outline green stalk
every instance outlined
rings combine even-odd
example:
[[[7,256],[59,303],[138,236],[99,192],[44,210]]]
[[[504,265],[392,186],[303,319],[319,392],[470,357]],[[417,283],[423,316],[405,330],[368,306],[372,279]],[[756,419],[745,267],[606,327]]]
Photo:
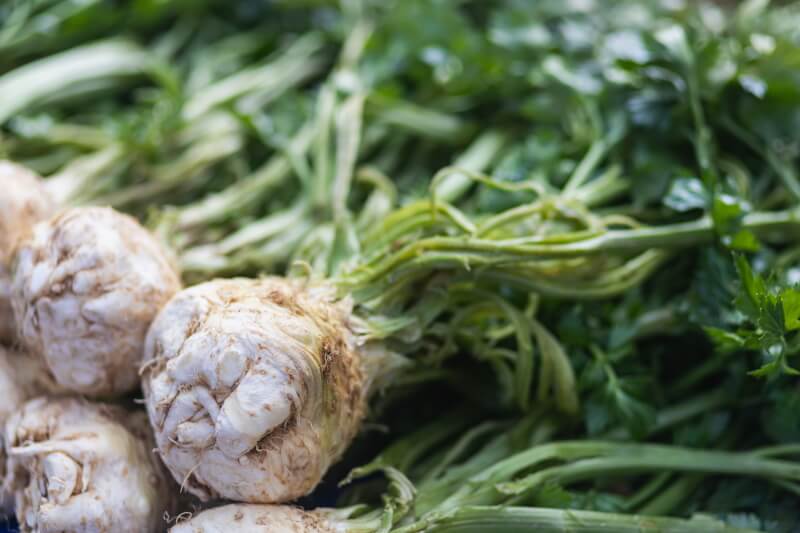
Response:
[[[452,465],[455,464],[459,457],[463,456],[472,444],[477,440],[485,435],[489,435],[497,432],[503,428],[505,424],[494,421],[488,421],[479,424],[467,430],[462,436],[458,438],[453,446],[446,450],[440,458],[426,470],[419,483],[422,487],[428,482],[433,482],[448,468]]]
[[[691,114],[696,136],[693,140],[697,162],[701,170],[703,179],[707,182],[711,179],[716,180],[717,174],[713,158],[713,140],[712,131],[707,122],[703,108],[700,82],[696,58],[687,38],[686,33],[681,31],[680,42],[675,44],[677,55],[684,68],[684,75]]]
[[[621,169],[617,164],[610,167],[595,179],[586,184],[575,192],[575,197],[587,207],[605,204],[610,201],[629,191],[631,187],[630,181],[622,177],[621,173]]]
[[[400,129],[412,134],[447,142],[457,141],[470,134],[473,129],[471,125],[465,123],[456,116],[420,106],[410,102],[398,101],[387,101],[376,94],[372,94],[368,97],[366,112],[378,123],[393,129]]]
[[[190,6],[191,15],[187,19],[195,19],[200,12],[207,10],[213,0],[175,0],[143,3],[133,2],[117,4],[103,0],[4,0],[3,7],[9,4],[14,7],[4,12],[5,18],[0,28],[0,65],[33,55],[52,53],[103,35],[118,33],[122,27],[126,33],[150,34]]]
[[[607,130],[600,136],[600,132],[603,126],[597,105],[589,104],[587,109],[597,137],[593,142],[585,155],[568,179],[563,189],[564,194],[569,197],[579,195],[592,174],[612,148],[622,139],[625,132],[625,124],[615,116],[607,125]]]
[[[98,150],[109,146],[115,141],[109,134],[100,127],[73,123],[56,122],[47,125],[40,130],[37,123],[36,131],[22,133],[22,139],[31,139],[37,142],[42,142],[56,146],[73,146],[81,149]]]
[[[677,248],[710,243],[714,238],[714,227],[710,217],[703,217],[694,221],[661,226],[619,230],[585,231],[552,236],[537,236],[500,240],[476,238],[468,235],[456,237],[438,236],[416,240],[395,253],[377,256],[372,262],[364,262],[342,280],[345,285],[367,284],[407,270],[442,268],[457,268],[472,269],[538,262],[545,259],[562,259],[609,253],[637,252],[653,248]],[[742,226],[759,234],[775,234],[783,240],[796,236],[800,227],[800,207],[785,211],[749,214],[742,219]]]
[[[352,478],[367,474],[389,466],[402,471],[411,469],[417,461],[433,448],[448,439],[452,439],[466,428],[474,419],[466,412],[460,411],[451,413],[446,420],[438,421],[427,424],[403,439],[397,441],[387,448],[377,457],[369,463],[354,470],[350,476]]]
[[[295,207],[276,213],[271,213],[222,239],[208,244],[197,244],[182,251],[182,262],[184,269],[197,273],[209,273],[235,270],[237,265],[249,264],[257,266],[262,259],[265,266],[286,260],[296,247],[292,247],[281,259],[277,250],[266,243],[257,249],[258,244],[308,222],[316,224],[319,235],[307,237],[312,241],[327,233],[327,227],[319,223],[320,211],[309,203],[311,197],[330,207],[332,186],[320,177],[328,171],[328,146],[330,141],[324,131],[319,129],[319,124],[310,124],[303,128],[292,141],[286,153],[275,155],[270,161],[248,178],[198,202],[175,210],[165,217],[165,225],[186,231],[239,214],[269,191],[283,183],[293,169],[290,157],[302,157],[316,139],[317,154],[315,171],[318,176],[311,185],[311,191],[302,195]],[[335,184],[338,198],[336,212],[342,215],[349,180],[355,165],[355,149],[365,153],[384,137],[380,134],[375,138],[369,134],[374,129],[367,129],[360,147],[356,132],[346,129],[337,132],[337,148]],[[478,138],[456,161],[465,167],[479,170],[492,161],[501,147],[501,134],[492,133]],[[418,219],[411,216],[399,229],[406,232],[415,224],[427,224],[431,210],[425,206]],[[340,117],[347,120],[341,124],[354,126],[352,115],[359,115],[350,111]],[[446,221],[451,210],[447,204],[443,204],[439,216]],[[328,245],[303,246],[318,250]],[[338,147],[340,141],[351,138],[355,139]],[[379,237],[391,239],[391,233]],[[398,211],[404,215],[406,211],[402,208]]]
[[[364,239],[371,247],[378,248],[389,244],[403,236],[419,230],[431,227],[435,224],[452,226],[464,233],[470,233],[476,230],[474,224],[463,214],[455,208],[446,203],[439,203],[432,205],[425,202],[415,202],[405,206],[397,208],[385,218],[377,228],[365,235]],[[377,258],[381,254],[376,254]]]
[[[239,124],[229,116],[215,111],[219,106],[234,103],[245,113],[254,106],[261,108],[293,87],[301,84],[321,69],[323,63],[316,57],[322,48],[322,41],[318,35],[310,34],[297,40],[263,64],[236,73],[212,84],[191,97],[182,108],[183,128],[179,136],[191,144],[183,156],[154,170],[154,178],[143,184],[126,189],[104,199],[112,205],[126,205],[136,202],[141,202],[182,186],[188,180],[192,180],[211,166],[240,151],[243,141],[243,133]],[[278,155],[254,173],[249,179],[239,182],[224,192],[209,196],[201,201],[171,214],[172,219],[179,229],[191,228],[227,217],[238,210],[254,203],[271,189],[284,181],[291,171],[290,156]],[[304,152],[308,148],[313,132],[305,127],[291,143],[288,149],[295,156]]]
[[[585,300],[604,299],[620,294],[641,283],[670,258],[671,254],[658,250],[653,250],[643,253],[598,277],[585,279],[572,278],[568,275],[561,276],[544,273],[534,265],[529,268],[515,265],[488,270],[480,274],[482,279],[511,284],[523,290],[551,297],[575,300]]]
[[[595,141],[576,168],[568,180],[563,190],[566,193],[572,193],[581,188],[591,175],[591,173],[603,159],[608,151],[609,146],[605,139],[601,138]]]
[[[51,101],[67,93],[71,96],[85,92],[94,92],[98,82],[112,81],[116,83],[131,77],[144,74],[153,64],[153,59],[143,50],[131,42],[120,40],[108,40],[75,48],[31,63],[18,68],[0,77],[0,124],[5,122],[14,115],[30,108],[43,100]]]
[[[124,165],[126,161],[126,153],[124,147],[119,144],[113,144],[94,153],[77,158],[69,163],[56,174],[52,176],[46,181],[46,185],[56,201],[61,205],[77,202],[83,202],[92,196],[92,186],[99,177],[110,174],[112,169],[119,165]]]
[[[362,140],[364,93],[355,93],[347,98],[342,104],[335,117],[336,131],[336,148],[335,169],[330,189],[330,200],[334,222],[338,228],[349,222],[350,216],[347,203]]]
[[[374,26],[359,14],[356,18],[341,49],[337,64],[320,90],[316,110],[316,136],[314,150],[314,172],[306,186],[308,195],[318,218],[328,218],[332,215],[336,222],[337,236],[347,232],[343,220],[350,217],[346,212],[346,203],[363,136],[368,137],[363,130],[363,112],[367,91],[356,70]],[[343,103],[338,103],[337,79],[348,79],[350,86],[349,95]],[[335,139],[335,158],[331,157],[332,139]]]
[[[800,456],[800,443],[792,443],[788,444],[780,444],[767,447],[763,447],[753,452],[756,455],[763,457],[775,457],[785,455],[793,455]]]
[[[473,142],[464,153],[454,161],[453,166],[476,172],[480,172],[487,168],[496,157],[507,140],[504,135],[496,131],[489,131],[484,133]],[[473,183],[471,178],[461,173],[452,173],[436,185],[434,192],[436,198],[445,203],[453,203],[463,196]]]
[[[557,421],[542,414],[546,409],[541,409],[532,412],[518,423],[509,431],[500,433],[470,457],[460,464],[449,467],[443,474],[435,479],[419,481],[415,480],[418,490],[415,507],[418,516],[439,508],[449,497],[493,465],[510,456],[522,446],[535,446],[550,441],[559,428]]]
[[[182,265],[190,271],[207,273],[236,271],[237,265],[257,265],[268,271],[276,263],[286,264],[304,240],[315,240],[321,235],[326,235],[329,227],[319,221],[321,215],[312,202],[315,194],[309,191],[301,191],[293,207],[265,215],[222,239],[209,244],[199,243],[182,251]],[[175,213],[171,213],[165,218],[167,227],[177,219],[177,225],[183,229],[198,227],[238,214],[266,192],[283,183],[293,170],[291,157],[300,157],[311,147],[311,143],[326,136],[314,125],[307,125],[296,136],[285,154],[276,156],[259,171],[246,180]],[[357,142],[358,133],[347,130],[338,133],[349,138],[348,149],[337,156],[336,161],[339,187],[350,188],[343,180],[349,180],[358,152],[367,151],[383,137],[367,138],[372,130],[367,129],[363,142]],[[327,184],[328,192],[319,195],[329,204],[332,184]],[[329,248],[328,244],[311,246],[315,252]],[[278,239],[284,246],[283,250],[268,241]],[[312,192],[321,182],[316,180],[311,185]],[[339,212],[342,212],[344,198],[340,196]],[[348,163],[338,163],[341,157],[347,158]]]
[[[210,265],[225,264],[228,260],[227,256],[239,249],[285,233],[303,222],[308,212],[308,204],[302,201],[294,207],[277,212],[245,226],[222,239],[212,243],[191,247],[181,253],[181,262],[185,271],[206,271]]]
[[[648,444],[615,444],[587,441],[557,443],[552,450],[543,450],[563,459],[579,459],[573,462],[558,466],[547,468],[514,481],[497,486],[502,493],[518,496],[525,492],[552,482],[562,485],[619,474],[635,474],[665,471],[736,475],[790,481],[800,481],[800,465],[792,462],[760,458],[754,454],[689,449],[675,446]]]
[[[671,387],[671,391],[676,394],[680,394],[691,390],[705,379],[714,374],[722,367],[727,364],[730,353],[715,352],[706,359],[690,369],[687,373],[679,378]]]
[[[330,183],[333,173],[330,169],[332,159],[331,150],[332,127],[334,120],[336,97],[334,89],[328,84],[324,84],[320,89],[317,99],[315,134],[313,149],[313,167],[314,171],[311,183],[308,184],[308,194],[315,209],[324,210],[328,208],[328,198],[330,194]]]
[[[355,217],[355,224],[360,235],[368,229],[376,226],[392,211],[398,200],[398,193],[397,188],[390,178],[374,167],[367,165],[358,169],[355,176],[356,182],[371,186],[372,190]]]
[[[656,421],[653,425],[650,434],[654,434],[669,428],[714,409],[720,408],[730,402],[730,393],[723,389],[717,389],[662,410],[656,414]],[[603,439],[628,439],[628,432],[623,428],[617,428],[603,435]]]
[[[212,194],[195,203],[178,209],[175,220],[176,228],[182,230],[216,222],[242,212],[265,195],[282,184],[291,173],[292,167],[289,157],[291,153],[296,157],[301,156],[310,148],[315,132],[314,127],[306,126],[290,141],[285,152],[275,154],[263,165],[250,175],[220,192]]]
[[[152,170],[152,176],[148,181],[127,187],[99,198],[97,202],[117,207],[145,202],[168,192],[185,187],[189,183],[204,179],[204,172],[214,165],[239,151],[243,143],[242,133],[233,121],[221,120],[208,124],[216,130],[210,130],[200,139],[193,143],[181,154],[172,161],[163,163]]]
[[[655,496],[663,493],[665,485],[675,476],[669,472],[664,472],[654,476],[630,496],[626,498],[624,509],[627,511],[634,511],[638,509],[642,503],[652,499]],[[642,511],[642,514],[653,515],[670,514],[668,513],[662,513],[646,512]]]
[[[0,54],[5,59],[10,59],[21,54],[39,50],[55,43],[63,43],[65,31],[62,26],[72,19],[83,16],[97,16],[98,7],[102,7],[103,2],[99,0],[89,0],[82,2],[67,1],[51,2],[37,2],[32,0],[27,2],[20,2],[7,14],[0,31]],[[87,33],[94,32],[97,26],[93,25]]]
[[[279,266],[285,267],[289,260],[288,254],[297,248],[314,228],[313,224],[306,218],[302,218],[297,222],[286,227],[283,232],[266,241],[263,245],[253,248],[248,248],[231,256],[218,255],[212,248],[208,254],[202,247],[192,248],[180,256],[181,268],[183,273],[195,279],[201,280],[227,273],[239,272],[245,269],[255,269],[261,272],[271,273]]]
[[[658,459],[674,449],[692,454],[696,451],[667,446],[653,447],[607,442],[586,443],[578,442],[548,444],[555,430],[552,419],[542,417],[548,411],[544,408],[535,410],[508,429],[486,423],[476,427],[451,446],[443,441],[439,426],[421,429],[418,434],[411,435],[398,441],[370,465],[372,469],[385,465],[391,465],[409,473],[417,488],[417,495],[414,506],[417,518],[423,521],[428,514],[445,513],[471,503],[480,504],[499,503],[504,496],[496,491],[496,484],[538,464],[549,465],[554,459],[574,460],[580,463],[594,457],[596,453],[625,457],[645,455]],[[714,391],[659,413],[656,432],[718,406],[728,398],[722,391]],[[674,498],[681,496],[680,487],[690,490],[677,481],[664,489],[663,484],[675,469],[666,469],[660,483],[651,483],[640,490],[640,501],[659,502],[662,509]],[[797,453],[798,445],[767,448],[747,454],[727,454],[723,456],[732,464],[738,463],[729,456],[753,458]],[[460,462],[453,460],[475,440],[483,438],[493,432],[498,433]],[[433,456],[429,461],[421,462],[421,451]],[[623,431],[609,433],[608,438],[624,437]],[[445,444],[442,450],[434,452],[430,444]],[[552,472],[549,468],[540,472]],[[463,421],[458,415],[453,418]]]
[[[786,188],[796,200],[800,200],[800,180],[795,169],[790,161],[785,161],[773,150],[760,141],[757,136],[738,125],[735,121],[724,115],[721,121],[722,126],[744,143],[757,154],[763,158],[778,176],[781,180]]]
[[[664,515],[673,512],[676,507],[686,500],[691,495],[694,490],[704,479],[704,475],[686,475],[679,478],[662,491],[655,497],[638,509],[638,513],[654,515]]]
[[[502,502],[513,504],[528,499],[534,491],[550,482],[563,486],[572,483],[617,475],[669,472],[724,474],[762,478],[772,481],[800,481],[800,466],[795,462],[763,458],[754,453],[699,450],[667,445],[584,440],[555,442],[533,447],[510,456],[469,479],[440,505],[439,509],[452,509],[467,504],[494,504]],[[549,465],[555,461],[562,461],[560,465],[544,467],[520,478],[513,479],[518,473],[527,472],[538,466]]]
[[[477,533],[493,532],[500,533],[706,533],[757,533],[753,530],[731,527],[720,521],[707,517],[698,517],[687,520],[683,519],[574,510],[551,509],[528,507],[471,506],[445,513],[432,513],[421,520],[409,525],[395,528],[392,533],[438,532]]]
[[[261,95],[257,100],[259,107],[263,107],[269,100],[273,100],[291,88],[302,83],[321,69],[322,63],[316,56],[322,48],[323,43],[320,36],[312,33],[298,39],[284,50],[278,52],[278,56],[264,64],[242,70],[203,89],[188,100],[183,109],[183,120],[191,121],[196,119],[217,107],[254,93]],[[252,104],[248,106],[245,101],[245,107],[253,108]]]

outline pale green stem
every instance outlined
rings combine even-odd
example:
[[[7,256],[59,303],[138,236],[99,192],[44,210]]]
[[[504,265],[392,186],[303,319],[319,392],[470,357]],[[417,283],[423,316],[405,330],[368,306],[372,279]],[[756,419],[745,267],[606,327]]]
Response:
[[[313,57],[321,50],[323,43],[321,37],[312,33],[301,38],[294,42],[275,59],[264,64],[246,69],[204,88],[188,100],[183,109],[183,118],[187,121],[192,121],[209,112],[214,108],[253,92],[270,94],[274,98],[316,73],[323,64]]]
[[[115,167],[125,161],[126,155],[125,148],[119,144],[113,144],[92,154],[80,157],[70,162],[56,174],[47,179],[46,185],[56,202],[60,205],[65,205],[91,197],[91,187],[94,181],[107,174]]]
[[[16,114],[27,109],[41,101],[71,91],[73,96],[76,88],[105,80],[125,78],[141,75],[152,65],[152,58],[142,49],[133,43],[121,40],[107,40],[83,46],[41,59],[18,68],[0,77],[0,125]]]
[[[455,533],[658,533],[759,533],[755,530],[732,527],[711,517],[700,517],[688,519],[609,513],[592,511],[523,507],[493,506],[468,506],[449,512],[431,512],[418,522],[393,529],[392,533],[415,533],[419,532],[438,533],[450,532]]]
[[[101,197],[98,202],[117,207],[145,201],[181,187],[192,181],[203,177],[203,172],[216,163],[234,154],[241,149],[243,140],[240,132],[236,131],[216,134],[212,132],[204,139],[195,143],[173,162],[167,163],[153,171],[154,177],[150,180]]]
[[[505,136],[498,131],[488,131],[476,139],[463,154],[454,161],[452,166],[472,171],[481,172],[490,165],[506,142]],[[446,203],[453,203],[463,196],[474,182],[470,177],[460,173],[451,173],[436,185],[434,193],[437,200]]]
[[[432,237],[418,240],[407,245],[397,252],[376,260],[373,265],[365,264],[349,274],[350,280],[344,278],[343,283],[366,284],[402,271],[405,267],[415,269],[454,268],[471,269],[552,259],[581,257],[596,254],[634,252],[655,248],[678,248],[710,243],[714,238],[714,226],[710,217],[703,217],[694,221],[661,226],[596,232],[587,232],[541,237],[529,237],[501,240],[478,239],[470,236],[456,237]],[[744,216],[742,226],[759,234],[769,234],[785,241],[798,236],[800,228],[800,210],[794,209],[779,212],[755,213]]]
[[[186,229],[219,221],[238,213],[282,184],[291,173],[292,167],[287,152],[297,155],[304,154],[310,147],[316,130],[310,125],[306,125],[292,140],[284,153],[276,153],[263,165],[252,174],[218,193],[214,193],[195,203],[179,209],[176,215],[176,225],[178,229]]]

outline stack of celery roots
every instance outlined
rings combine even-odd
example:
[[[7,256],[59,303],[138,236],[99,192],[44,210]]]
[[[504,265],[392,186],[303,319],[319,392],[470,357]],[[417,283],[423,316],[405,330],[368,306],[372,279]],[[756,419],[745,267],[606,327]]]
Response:
[[[53,532],[688,532],[800,532],[800,153],[800,3],[680,1],[206,0],[194,1],[13,0],[0,3],[0,518],[10,531]]]

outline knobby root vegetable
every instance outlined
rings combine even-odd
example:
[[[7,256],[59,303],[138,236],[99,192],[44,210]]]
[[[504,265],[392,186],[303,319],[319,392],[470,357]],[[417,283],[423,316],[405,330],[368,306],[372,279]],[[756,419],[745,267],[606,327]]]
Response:
[[[56,207],[41,178],[26,168],[8,161],[0,160],[0,342],[11,340],[14,332],[13,317],[10,301],[11,280],[9,266],[14,248],[17,242],[27,234],[35,223],[50,216]]]
[[[222,498],[251,503],[287,502],[311,491],[357,433],[366,408],[366,400],[375,372],[370,365],[390,360],[391,355],[375,343],[361,343],[348,299],[337,299],[331,286],[276,278],[256,280],[240,279],[210,281],[179,292],[161,311],[148,331],[142,375],[147,408],[162,458],[175,477],[191,493],[204,500]]]
[[[8,485],[14,496],[17,517],[22,531],[45,532],[151,532],[164,530],[163,513],[173,512],[178,488],[169,480],[152,451],[152,438],[144,412],[128,412],[122,407],[91,403],[75,398],[38,398],[28,402],[6,422],[4,438],[7,444]]]
[[[54,382],[45,365],[40,359],[30,357],[23,353],[0,346],[0,391],[2,391],[2,402],[0,402],[0,425],[27,400],[35,396],[51,393],[64,392],[62,388]]]
[[[39,359],[30,357],[23,353],[0,347],[0,391],[2,391],[2,400],[0,404],[0,426],[28,399],[44,394],[60,392],[60,388],[52,379],[44,363]],[[0,513],[9,512],[12,508],[10,495],[3,490],[3,481],[5,477],[5,449],[0,438]]]
[[[260,533],[337,533],[348,531],[334,516],[335,511],[321,509],[306,511],[295,507],[282,505],[234,504],[206,510],[187,520],[179,523],[170,529],[170,533],[226,533],[237,532]]]
[[[154,238],[132,218],[108,208],[72,208],[34,227],[32,235],[18,245],[14,266],[11,298],[20,341],[32,355],[44,357],[57,382],[76,392],[93,396],[112,396],[132,391],[139,383],[138,375],[147,329],[160,308],[180,287],[179,277],[167,253]]]

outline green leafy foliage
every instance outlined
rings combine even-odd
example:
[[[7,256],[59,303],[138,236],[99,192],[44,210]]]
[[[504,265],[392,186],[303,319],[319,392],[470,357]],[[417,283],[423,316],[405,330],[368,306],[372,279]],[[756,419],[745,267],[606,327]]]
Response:
[[[758,350],[762,358],[762,366],[751,372],[754,376],[765,377],[783,373],[797,375],[798,371],[790,366],[789,359],[799,351],[797,332],[800,328],[800,289],[793,286],[783,286],[776,283],[769,283],[759,274],[754,272],[746,258],[738,254],[735,259],[736,266],[741,282],[741,291],[736,300],[736,307],[744,318],[743,324],[734,332],[713,328],[706,329],[716,345],[723,351],[733,351],[739,349]]]

